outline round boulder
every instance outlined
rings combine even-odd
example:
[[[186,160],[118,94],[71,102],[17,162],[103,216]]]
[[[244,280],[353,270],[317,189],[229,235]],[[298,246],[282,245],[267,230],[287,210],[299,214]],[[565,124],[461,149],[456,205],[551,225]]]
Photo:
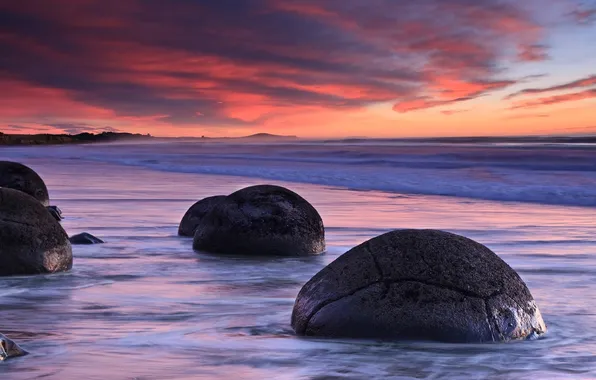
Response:
[[[0,188],[0,276],[21,275],[49,273],[64,271],[71,269],[73,260],[71,246],[66,233],[59,223],[51,215],[42,204],[32,197],[22,192],[6,188]]]
[[[193,237],[197,226],[204,216],[213,209],[213,207],[226,198],[226,196],[212,196],[203,199],[197,202],[190,207],[183,217],[179,226],[178,235],[181,236],[186,236]]]
[[[45,206],[49,206],[49,195],[46,185],[38,174],[30,168],[20,163],[8,161],[0,161],[0,187],[15,189],[30,195],[39,201]]]
[[[526,285],[515,271],[487,247],[465,237],[437,230],[397,230],[376,237],[352,249],[338,258],[314,276],[299,292],[292,314],[292,326],[298,335],[311,336],[400,340],[431,340],[447,342],[484,342],[517,340],[536,337],[546,332],[546,327],[536,304]]]
[[[289,256],[314,255],[323,252],[325,248],[324,227],[321,217],[314,207],[299,195],[285,188],[271,185],[260,185],[245,188],[233,193],[216,205],[199,222],[194,236],[193,247],[198,250],[214,253],[260,256]]]

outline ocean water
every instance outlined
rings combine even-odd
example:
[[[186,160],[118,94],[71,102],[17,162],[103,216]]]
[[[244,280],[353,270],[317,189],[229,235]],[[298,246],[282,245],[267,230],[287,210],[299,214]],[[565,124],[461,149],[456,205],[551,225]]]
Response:
[[[0,278],[0,331],[19,342],[31,355],[0,363],[0,376],[9,379],[404,379],[596,379],[596,147],[572,145],[490,145],[406,144],[395,142],[309,142],[260,145],[188,142],[73,146],[0,148],[0,159],[20,161],[34,168],[46,180],[52,200],[65,214],[63,225],[69,234],[87,231],[107,241],[104,245],[73,247],[75,260],[72,272],[46,276]],[[541,340],[500,344],[457,345],[426,342],[383,342],[301,338],[294,335],[289,323],[294,300],[302,285],[324,266],[353,246],[394,228],[436,228],[458,233],[486,244],[518,271],[533,293],[550,331]],[[223,194],[258,183],[276,183],[299,192],[320,211],[326,226],[328,252],[318,257],[253,259],[193,253],[191,239],[176,237],[178,223],[189,206],[204,196]]]

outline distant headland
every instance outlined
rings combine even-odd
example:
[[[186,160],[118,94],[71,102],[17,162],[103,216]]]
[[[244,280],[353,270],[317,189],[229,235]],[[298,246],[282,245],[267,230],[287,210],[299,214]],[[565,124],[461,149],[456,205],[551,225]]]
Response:
[[[239,137],[221,137],[215,138],[202,136],[200,137],[183,137],[179,138],[173,137],[155,137],[149,134],[137,134],[121,132],[84,133],[76,134],[7,134],[0,132],[0,145],[8,146],[21,145],[50,145],[73,144],[103,143],[112,142],[151,141],[198,140],[233,140],[266,141],[289,140],[297,139],[297,136],[285,136],[266,133],[259,133],[247,136]]]
[[[106,132],[95,134],[91,133],[69,134],[7,134],[0,132],[0,145],[43,145],[66,144],[77,144],[88,143],[107,142],[149,139],[153,137],[149,135],[113,132]]]

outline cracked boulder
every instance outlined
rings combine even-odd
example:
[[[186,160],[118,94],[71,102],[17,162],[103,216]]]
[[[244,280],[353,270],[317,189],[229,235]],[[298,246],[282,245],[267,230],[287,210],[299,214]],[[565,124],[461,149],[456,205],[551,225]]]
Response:
[[[44,182],[36,172],[30,168],[20,163],[8,161],[0,161],[0,187],[9,188],[21,191],[35,198],[45,206],[49,206],[49,196],[47,188]]]
[[[213,253],[258,256],[298,256],[319,254],[325,250],[324,226],[320,215],[312,205],[299,195],[285,188],[271,185],[260,185],[245,188],[231,194],[214,206],[212,210],[201,219],[196,229],[193,242],[194,249]]]
[[[292,326],[298,335],[343,338],[363,338],[397,340],[429,340],[458,343],[487,342],[498,342],[534,338],[546,332],[546,326],[528,288],[515,271],[487,247],[465,237],[437,230],[397,230],[376,237],[348,251],[315,275],[299,292],[292,314]]]
[[[0,276],[40,274],[64,271],[71,269],[73,260],[71,246],[65,231],[43,205],[34,198],[20,191],[7,188],[0,188]]]
[[[205,215],[213,209],[215,205],[216,205],[226,198],[226,196],[221,195],[219,196],[213,196],[205,198],[197,202],[190,207],[183,217],[179,226],[178,235],[181,236],[186,236],[193,237],[197,226]]]

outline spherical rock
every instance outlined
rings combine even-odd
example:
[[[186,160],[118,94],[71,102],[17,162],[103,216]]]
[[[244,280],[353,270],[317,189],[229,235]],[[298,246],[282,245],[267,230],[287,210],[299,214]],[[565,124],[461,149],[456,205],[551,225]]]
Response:
[[[66,233],[61,226],[46,209],[43,205],[34,198],[22,192],[6,188],[0,188],[0,276],[21,275],[49,273],[64,271],[71,269],[73,260],[71,246]]]
[[[100,244],[104,243],[104,241],[86,232],[82,232],[84,233],[77,234],[70,237],[69,240],[72,245],[85,245]]]
[[[226,196],[221,195],[219,196],[213,196],[205,198],[197,202],[190,207],[183,217],[179,226],[178,235],[181,236],[186,236],[193,237],[197,226],[204,216],[213,209],[213,207],[226,198]]]
[[[219,203],[203,217],[196,229],[193,244],[194,249],[215,253],[260,256],[294,256],[319,254],[325,250],[324,226],[321,217],[314,207],[299,195],[285,188],[271,185],[259,185],[245,188],[231,194]]]
[[[403,340],[432,340],[448,342],[477,342],[506,341],[537,337],[546,332],[546,327],[533,298],[525,284],[516,272],[486,246],[461,236],[437,230],[397,230],[376,237],[348,251],[318,273],[301,289],[295,303],[292,318],[292,326],[298,335],[333,337]]]
[[[21,191],[35,198],[45,206],[49,206],[49,195],[46,185],[38,174],[30,168],[20,163],[7,161],[0,161],[0,187],[10,188]]]

